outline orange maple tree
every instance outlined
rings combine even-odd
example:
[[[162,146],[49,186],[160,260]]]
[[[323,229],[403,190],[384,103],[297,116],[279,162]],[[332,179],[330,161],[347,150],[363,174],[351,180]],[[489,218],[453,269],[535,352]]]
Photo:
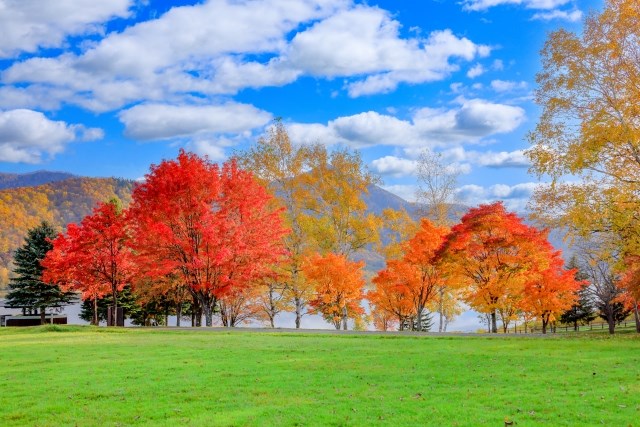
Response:
[[[523,288],[530,272],[536,269],[544,270],[548,258],[544,257],[544,233],[523,223],[523,220],[514,213],[507,212],[501,201],[472,208],[462,217],[461,222],[452,228],[451,233],[444,247],[443,254],[453,267],[452,272],[466,286],[465,297],[468,304],[476,310],[490,315],[492,332],[497,333],[496,317],[499,310],[511,312],[523,292]]]
[[[381,310],[394,315],[397,319],[401,330],[407,325],[411,325],[412,329],[423,330],[422,320],[427,306],[434,298],[439,288],[447,284],[446,277],[440,265],[440,249],[449,231],[446,227],[438,227],[426,219],[422,219],[420,227],[414,236],[402,244],[402,257],[397,260],[391,260],[387,262],[387,267],[379,273],[373,280],[376,285],[376,289],[367,295],[376,310]]]
[[[69,224],[66,234],[60,234],[53,242],[53,249],[48,252],[42,263],[44,268],[43,281],[58,284],[62,289],[81,292],[83,299],[90,299],[94,301],[94,310],[97,299],[109,294],[113,297],[114,308],[118,306],[118,292],[131,282],[136,270],[133,260],[129,234],[122,209],[116,201],[99,204],[92,213],[84,218],[79,225]],[[95,309],[93,324],[97,324]]]
[[[164,161],[152,166],[143,183],[134,188],[129,215],[134,233],[134,244],[143,273],[150,277],[164,276],[171,273],[179,274],[204,313],[206,325],[211,327],[213,310],[219,298],[228,293],[234,293],[266,274],[269,265],[277,262],[284,253],[282,237],[287,233],[282,224],[281,211],[273,207],[271,195],[246,171],[239,169],[234,161],[227,162],[222,167],[194,154],[180,151],[177,159]]]
[[[310,302],[311,307],[317,312],[321,313],[326,320],[332,323],[336,329],[347,329],[348,318],[355,318],[365,313],[361,305],[364,294],[363,290],[365,282],[363,278],[363,272],[364,262],[356,262],[350,261],[343,255],[329,253],[323,256],[317,254],[307,259],[303,266],[303,272],[308,281],[315,285],[315,296]]]
[[[519,303],[519,308],[531,317],[539,319],[542,323],[542,334],[546,333],[548,324],[557,318],[574,304],[578,297],[577,293],[583,284],[581,281],[577,281],[575,277],[577,269],[565,269],[563,260],[560,251],[554,251],[549,244],[547,249],[549,260],[546,268],[540,271],[529,271],[529,277],[524,286],[523,295]]]
[[[640,256],[635,255],[625,257],[624,262],[625,270],[621,277],[619,285],[624,291],[622,302],[629,308],[633,310],[636,327],[636,332],[640,333]]]

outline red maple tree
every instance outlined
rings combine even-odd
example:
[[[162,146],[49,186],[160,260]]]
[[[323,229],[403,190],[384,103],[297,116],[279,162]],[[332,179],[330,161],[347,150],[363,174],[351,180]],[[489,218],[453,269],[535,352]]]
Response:
[[[114,308],[118,306],[118,292],[131,282],[135,273],[129,235],[123,211],[117,201],[99,204],[92,213],[84,218],[79,225],[69,224],[66,234],[60,234],[53,242],[53,249],[48,252],[42,263],[44,268],[43,281],[58,284],[62,289],[81,292],[83,299],[90,299],[94,301],[94,314],[93,323],[97,324],[96,304],[98,299],[111,293]]]
[[[144,182],[134,189],[129,215],[134,232],[134,245],[143,274],[150,277],[158,277],[173,273],[181,275],[192,295],[202,307],[207,327],[211,326],[213,309],[221,296],[253,283],[265,274],[269,265],[276,262],[284,253],[282,238],[286,233],[282,223],[281,210],[274,209],[269,193],[246,171],[239,169],[233,160],[220,167],[205,158],[181,150],[177,158],[153,165]]]
[[[522,295],[524,285],[531,271],[545,269],[539,265],[549,260],[545,256],[545,246],[540,244],[545,240],[545,233],[527,225],[515,213],[507,212],[501,201],[470,209],[462,218],[460,223],[453,227],[444,248],[443,255],[447,257],[449,263],[452,267],[452,272],[466,286],[465,299],[474,309],[480,312],[490,314],[492,332],[497,333],[497,312],[507,313],[503,317],[503,322],[508,322],[509,314],[516,309],[518,301]]]

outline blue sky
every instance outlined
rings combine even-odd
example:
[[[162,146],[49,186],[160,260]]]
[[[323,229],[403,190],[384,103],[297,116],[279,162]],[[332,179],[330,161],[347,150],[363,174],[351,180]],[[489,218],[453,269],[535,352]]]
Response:
[[[42,169],[66,171],[85,176],[115,176],[136,179],[143,176],[151,163],[174,157],[182,147],[219,161],[256,140],[277,116],[283,118],[295,143],[321,142],[331,147],[346,146],[360,150],[367,165],[384,179],[384,187],[410,200],[415,192],[414,161],[423,149],[439,152],[448,163],[461,172],[458,196],[469,205],[503,198],[511,209],[522,210],[538,179],[530,175],[522,150],[527,148],[526,133],[535,125],[539,111],[532,100],[536,72],[540,69],[539,52],[548,33],[561,27],[579,32],[584,15],[602,8],[602,0],[369,0],[213,0],[209,1],[95,0],[44,1],[30,0],[0,0],[0,172],[26,172]]]

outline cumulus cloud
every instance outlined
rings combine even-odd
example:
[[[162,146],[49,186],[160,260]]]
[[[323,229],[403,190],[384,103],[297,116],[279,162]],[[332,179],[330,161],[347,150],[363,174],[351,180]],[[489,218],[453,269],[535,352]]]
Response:
[[[415,111],[410,120],[402,120],[392,116],[370,111],[351,116],[340,117],[325,124],[314,123],[310,124],[294,123],[288,127],[293,141],[299,143],[313,143],[317,142],[329,145],[340,143],[356,147],[379,145],[395,146],[421,150],[428,147],[447,146],[464,143],[474,143],[492,135],[511,132],[525,120],[525,113],[522,108],[503,104],[498,104],[479,99],[466,100],[460,99],[458,108],[446,109],[437,109],[423,108]]]
[[[45,100],[28,91],[21,91],[20,105],[39,106],[41,102],[56,103],[66,102],[99,112],[110,111],[131,103],[161,101],[194,93],[208,95],[233,94],[245,88],[285,85],[306,74],[326,78],[343,77],[347,79],[345,88],[352,97],[392,91],[401,83],[423,83],[442,79],[459,69],[459,62],[489,55],[491,48],[454,35],[450,30],[434,31],[427,37],[402,38],[399,32],[400,24],[386,11],[375,7],[355,6],[348,0],[268,0],[246,1],[221,0],[173,8],[159,18],[137,23],[120,32],[113,32],[78,53],[68,53],[55,57],[36,57],[15,63],[2,73],[2,83],[22,88],[36,86],[55,88],[54,99]]]
[[[565,5],[573,0],[463,0],[463,6],[465,10],[479,11],[486,10],[493,7],[503,5],[521,5],[530,9],[543,9],[547,10],[556,8]]]
[[[131,138],[139,140],[156,140],[195,136],[205,134],[242,133],[263,126],[273,118],[270,114],[251,105],[235,103],[228,103],[223,105],[178,105],[156,104],[141,104],[119,113],[119,119],[125,126],[125,135]]]
[[[511,152],[501,151],[502,152],[486,151],[482,152],[473,150],[466,150],[462,147],[456,147],[442,151],[443,159],[446,161],[457,163],[467,162],[476,165],[494,168],[523,167],[529,167],[530,163],[528,159],[524,154],[524,150],[516,150]]]
[[[382,175],[389,175],[397,177],[411,175],[416,172],[417,165],[417,161],[408,159],[400,158],[393,156],[387,156],[371,161],[372,170]]]
[[[0,3],[0,25],[2,29],[0,37],[0,57],[8,58],[23,52],[35,52],[40,48],[60,47],[64,42],[67,36],[103,32],[101,24],[116,17],[127,17],[133,0],[112,0],[106,1],[84,0],[61,1],[17,0],[5,0]]]
[[[474,184],[464,185],[457,189],[456,195],[461,202],[470,206],[475,206],[482,204],[491,203],[497,201],[504,201],[505,205],[508,209],[523,213],[526,209],[527,204],[535,189],[545,184],[529,182],[512,185],[496,184],[488,187],[484,187]]]
[[[173,8],[159,18],[135,24],[118,33],[111,33],[80,54],[66,53],[58,57],[32,58],[14,64],[2,73],[2,80],[5,84],[28,85],[44,85],[68,90],[74,94],[59,99],[95,111],[110,111],[132,102],[165,100],[174,95],[195,93],[212,94],[233,92],[240,88],[272,84],[282,84],[296,78],[297,71],[278,69],[278,61],[268,61],[264,64],[243,60],[244,55],[265,54],[277,55],[285,50],[289,33],[304,23],[324,18],[349,5],[349,0],[272,0],[250,1],[221,0]]]
[[[553,10],[549,12],[539,12],[533,15],[532,20],[541,20],[545,21],[556,20],[562,20],[570,22],[576,22],[581,20],[583,15],[582,11],[578,10],[571,11]]]
[[[468,70],[467,74],[467,78],[468,77],[472,79],[477,77],[485,73],[486,69],[482,66],[483,65],[478,63]]]
[[[91,140],[103,138],[103,131],[95,128],[87,128],[81,125],[68,124],[62,121],[52,121],[40,112],[24,109],[17,109],[0,112],[0,161],[10,162],[39,163],[45,155],[52,156],[63,151],[68,143],[79,140]]]
[[[495,91],[500,93],[507,92],[512,92],[518,90],[524,90],[528,88],[527,82],[523,81],[517,82],[513,81],[497,80],[493,80],[491,83],[491,88]]]

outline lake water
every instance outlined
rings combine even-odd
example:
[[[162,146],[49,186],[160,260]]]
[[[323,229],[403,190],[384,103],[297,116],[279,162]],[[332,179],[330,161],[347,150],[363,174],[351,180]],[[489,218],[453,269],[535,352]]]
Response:
[[[475,332],[482,327],[478,318],[478,313],[474,311],[470,310],[464,312],[448,325],[447,331],[452,332]],[[333,325],[327,322],[320,315],[306,315],[302,317],[301,326],[304,329],[325,329],[329,330],[334,329]],[[81,304],[78,303],[64,307],[62,313],[67,315],[68,324],[88,325],[88,323],[80,318]],[[295,328],[295,313],[287,312],[283,312],[278,315],[274,321],[276,328]],[[17,315],[21,314],[20,310],[4,308],[4,300],[0,300],[0,315],[8,314]],[[261,322],[251,321],[243,324],[238,327],[266,327]],[[169,326],[176,326],[176,316],[169,316]],[[190,318],[186,319],[182,318],[181,326],[190,326]],[[214,317],[214,326],[222,326],[220,321]],[[434,329],[437,330],[437,315],[434,315]],[[125,326],[132,326],[130,321],[126,320]],[[369,329],[374,330],[371,324]]]

